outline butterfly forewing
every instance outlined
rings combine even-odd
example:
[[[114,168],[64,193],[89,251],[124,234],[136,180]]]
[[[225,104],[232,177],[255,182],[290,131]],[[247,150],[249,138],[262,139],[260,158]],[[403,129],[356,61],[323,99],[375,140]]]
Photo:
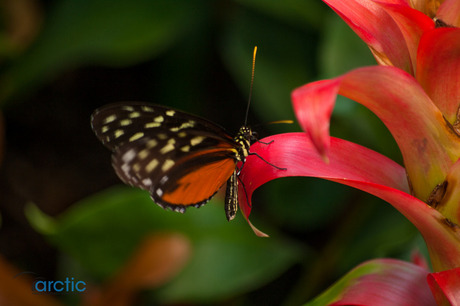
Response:
[[[92,117],[92,127],[99,139],[109,148],[113,151],[113,165],[118,176],[126,183],[149,191],[154,201],[159,205],[183,212],[186,206],[192,205],[199,206],[207,202],[227,180],[235,170],[237,150],[235,149],[237,145],[230,135],[221,127],[201,118],[175,110],[155,105],[136,103],[124,103],[107,106],[95,111]]]
[[[96,135],[106,147],[112,150],[127,142],[132,142],[155,135],[158,137],[181,137],[186,133],[198,135],[215,137],[233,144],[234,142],[231,136],[221,127],[209,121],[199,117],[166,107],[144,103],[132,102],[125,102],[108,105],[96,110],[93,114],[91,120],[93,129]]]

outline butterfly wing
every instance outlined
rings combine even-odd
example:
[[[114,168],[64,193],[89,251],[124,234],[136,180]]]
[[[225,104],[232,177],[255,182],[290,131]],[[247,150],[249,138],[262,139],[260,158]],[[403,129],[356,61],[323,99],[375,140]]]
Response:
[[[226,146],[216,146],[193,150],[187,154],[176,152],[162,155],[156,150],[151,150],[152,138],[134,144],[127,144],[119,148],[113,155],[113,165],[120,179],[126,183],[148,191],[155,202],[164,208],[168,207],[176,211],[184,212],[186,206],[200,206],[206,203],[220,188],[227,180],[235,170],[235,163],[233,148]],[[169,145],[158,142],[159,147]],[[208,139],[203,141],[211,143],[212,139]]]
[[[206,120],[186,113],[155,105],[137,103],[108,105],[94,112],[92,119],[93,129],[101,141],[113,151],[113,165],[118,176],[126,183],[149,191],[153,200],[162,207],[168,207],[174,210],[183,212],[187,206],[201,206],[209,200],[235,171],[236,157],[236,144],[229,134],[222,128]]]
[[[138,141],[144,138],[148,138],[153,136],[157,138],[179,138],[187,135],[206,136],[217,138],[232,145],[235,145],[232,137],[220,126],[212,122],[197,116],[173,109],[158,105],[139,102],[121,102],[104,106],[94,111],[91,117],[91,124],[94,132],[104,145],[113,151],[125,143]]]

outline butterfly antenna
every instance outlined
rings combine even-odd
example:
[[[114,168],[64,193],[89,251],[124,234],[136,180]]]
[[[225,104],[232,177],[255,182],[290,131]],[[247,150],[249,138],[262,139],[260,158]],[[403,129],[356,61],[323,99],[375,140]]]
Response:
[[[256,55],[257,51],[257,46],[254,47],[253,55],[252,66],[251,79],[250,86],[249,95],[246,112],[244,124],[245,127],[247,124],[247,122],[250,105],[252,94],[254,78],[255,64]]]

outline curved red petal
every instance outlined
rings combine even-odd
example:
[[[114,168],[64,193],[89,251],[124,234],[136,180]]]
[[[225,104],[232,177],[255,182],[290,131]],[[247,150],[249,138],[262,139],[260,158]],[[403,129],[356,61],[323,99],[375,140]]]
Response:
[[[436,300],[439,305],[460,305],[460,267],[454,269],[428,274],[428,283]]]
[[[460,1],[456,0],[445,0],[440,6],[436,17],[439,18],[448,24],[456,27],[460,27]]]
[[[406,168],[416,196],[421,199],[426,200],[435,186],[443,181],[451,166],[460,157],[460,143],[458,138],[451,130],[440,111],[413,77],[400,69],[393,67],[374,66],[355,69],[335,79],[310,83],[294,90],[292,94],[292,102],[301,127],[310,135],[319,152],[323,153],[328,151],[330,110],[335,103],[335,92],[340,94],[366,106],[380,118],[393,135],[401,150]]]
[[[377,259],[362,263],[349,272],[326,291],[309,304],[314,305],[382,305],[412,305],[425,306],[436,305],[435,301],[430,291],[426,281],[426,277],[429,272],[425,269],[410,263],[393,259]]]
[[[457,119],[457,113],[460,102],[460,29],[456,28],[439,28],[424,34],[420,42],[417,58],[417,68],[416,77],[418,81],[447,119],[452,125]]]
[[[336,97],[340,88],[342,77],[329,80],[325,80],[309,83],[293,91],[291,97],[297,119],[303,130],[309,135],[322,157],[326,160],[329,148],[329,124],[333,108],[335,104]]]
[[[406,44],[405,39],[398,25],[388,13],[385,8],[376,1],[368,0],[350,0],[346,1],[340,0],[322,0],[328,5],[337,13],[370,48],[379,64],[395,66],[413,74],[413,67],[411,63],[410,53]],[[406,1],[392,1],[392,3],[396,3],[407,6]]]
[[[394,20],[397,24],[404,38],[410,55],[412,67],[416,67],[417,56],[417,52],[420,39],[425,32],[434,29],[435,25],[431,18],[421,12],[406,5],[387,3],[383,3],[379,2],[381,6],[385,8],[387,13],[391,15]],[[398,67],[403,69],[407,71],[404,67]]]
[[[337,138],[331,138],[331,144],[329,158],[329,163],[325,163],[316,150],[313,144],[304,133],[289,133],[276,135],[262,139],[263,143],[274,141],[270,144],[256,143],[251,147],[251,153],[257,153],[262,159],[254,155],[249,156],[240,176],[244,188],[239,189],[240,206],[247,219],[251,210],[250,200],[254,190],[263,184],[276,178],[292,176],[305,176],[322,178],[357,188],[374,195],[390,203],[416,226],[423,236],[428,246],[436,271],[448,269],[453,267],[460,266],[460,230],[453,229],[439,212],[409,194],[409,188],[404,168],[384,156],[366,148]],[[264,161],[268,162],[287,170],[280,170]]]

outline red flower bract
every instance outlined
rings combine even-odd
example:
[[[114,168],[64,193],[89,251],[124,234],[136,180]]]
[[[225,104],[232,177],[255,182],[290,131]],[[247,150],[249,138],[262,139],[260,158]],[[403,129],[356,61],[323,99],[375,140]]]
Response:
[[[430,275],[429,283],[437,303],[443,304],[459,302],[460,270],[460,119],[459,111],[460,97],[460,29],[448,26],[458,26],[460,21],[460,0],[435,1],[415,0],[324,0],[367,44],[380,66],[358,68],[335,78],[309,83],[294,90],[291,95],[295,113],[300,125],[305,133],[282,134],[266,138],[263,142],[254,144],[250,151],[263,157],[249,156],[240,177],[244,187],[239,190],[240,206],[247,220],[251,211],[251,195],[256,188],[272,179],[289,176],[310,176],[326,179],[357,188],[381,198],[393,206],[415,225],[425,239],[433,268],[437,273]],[[329,136],[330,117],[338,94],[364,105],[382,120],[397,142],[404,160],[404,168],[378,153],[347,141]],[[364,296],[372,296],[372,284],[367,284]],[[355,296],[346,303],[359,305],[364,300],[357,300]],[[251,224],[257,235],[265,236]],[[274,167],[263,160],[269,161]]]

